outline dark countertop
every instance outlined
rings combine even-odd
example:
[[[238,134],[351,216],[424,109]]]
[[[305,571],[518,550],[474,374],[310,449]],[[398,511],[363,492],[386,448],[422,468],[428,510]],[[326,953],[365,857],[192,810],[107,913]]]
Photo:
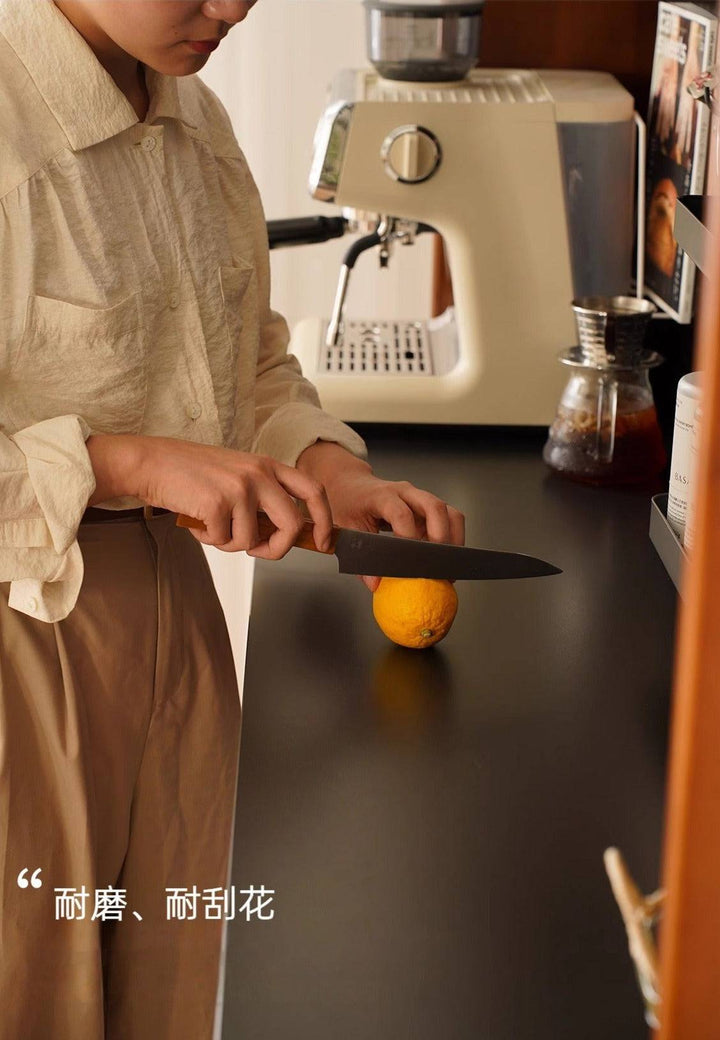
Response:
[[[257,565],[249,634],[232,883],[239,888],[262,885],[275,890],[273,920],[229,923],[223,1038],[247,1040],[645,1040],[647,1032],[622,924],[603,871],[602,850],[617,843],[645,892],[658,882],[676,592],[647,537],[651,490],[600,490],[570,483],[547,472],[539,457],[544,436],[528,431],[363,429],[376,473],[424,486],[466,512],[468,544],[526,552],[558,564],[563,575],[520,581],[459,583],[460,610],[449,636],[431,651],[394,648],[373,623],[370,595],[356,578],[337,575],[335,561],[295,549],[281,563]]]

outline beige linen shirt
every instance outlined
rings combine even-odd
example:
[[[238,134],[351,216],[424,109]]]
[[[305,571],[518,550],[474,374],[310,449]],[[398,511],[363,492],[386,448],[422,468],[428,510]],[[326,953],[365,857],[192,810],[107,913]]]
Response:
[[[266,226],[258,192],[221,102],[197,76],[174,78],[146,70],[151,105],[143,123],[75,28],[49,0],[0,0],[0,581],[11,581],[10,606],[50,623],[66,617],[76,602],[84,571],[76,530],[96,484],[85,442],[92,432],[162,435],[264,454],[293,466],[303,449],[319,439],[337,442],[364,458],[365,444],[350,428],[321,410],[316,392],[287,350],[289,335],[284,319],[270,309]],[[124,497],[100,504],[108,508],[129,508],[143,503]]]

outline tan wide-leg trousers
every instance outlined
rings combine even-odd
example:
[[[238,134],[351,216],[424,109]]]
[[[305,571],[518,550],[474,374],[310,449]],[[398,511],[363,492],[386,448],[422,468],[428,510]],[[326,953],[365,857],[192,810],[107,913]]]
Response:
[[[223,921],[206,917],[206,890],[226,888],[239,747],[240,703],[226,625],[201,546],[168,515],[83,523],[78,534],[86,571],[78,603],[65,621],[48,625],[7,607],[9,584],[0,582],[0,1040],[212,1040]],[[195,920],[168,919],[166,887],[199,891]],[[122,920],[90,919],[109,888],[125,890]],[[58,888],[79,893],[74,921],[57,916]],[[17,877],[25,867],[27,880],[38,867],[43,887],[18,887]],[[80,913],[83,886],[87,894],[83,918]]]

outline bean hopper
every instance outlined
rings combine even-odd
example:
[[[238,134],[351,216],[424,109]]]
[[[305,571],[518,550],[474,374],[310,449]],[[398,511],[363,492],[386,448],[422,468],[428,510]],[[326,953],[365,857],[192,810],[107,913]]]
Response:
[[[666,456],[649,380],[649,370],[663,361],[658,354],[645,350],[644,341],[647,324],[656,308],[648,301],[630,297],[583,297],[572,302],[580,344],[560,354],[560,362],[571,371],[542,455],[548,465],[562,474],[582,482],[600,485],[646,483],[659,475],[666,465]]]
[[[345,255],[332,312],[301,321],[292,332],[291,347],[328,411],[347,421],[550,425],[563,384],[555,361],[558,350],[575,340],[569,302],[574,296],[627,293],[632,278],[635,130],[632,96],[610,75],[600,72],[476,69],[482,3],[365,1],[369,67],[338,72],[317,129],[310,179],[312,196],[341,208],[342,217],[324,218],[335,236],[341,218],[344,231],[365,232]],[[399,314],[393,321],[352,314],[351,280],[375,252],[382,266],[402,262],[403,249],[429,230],[442,235],[453,285],[454,306],[429,321]],[[320,241],[317,235],[294,241]]]

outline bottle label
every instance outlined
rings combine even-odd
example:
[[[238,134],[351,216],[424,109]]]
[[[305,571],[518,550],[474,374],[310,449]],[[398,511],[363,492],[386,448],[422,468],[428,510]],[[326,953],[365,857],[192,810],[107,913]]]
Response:
[[[684,386],[681,379],[677,395],[671,461],[667,516],[668,521],[682,543],[684,537],[692,479],[691,451],[695,410],[698,403],[698,388],[693,386]]]

